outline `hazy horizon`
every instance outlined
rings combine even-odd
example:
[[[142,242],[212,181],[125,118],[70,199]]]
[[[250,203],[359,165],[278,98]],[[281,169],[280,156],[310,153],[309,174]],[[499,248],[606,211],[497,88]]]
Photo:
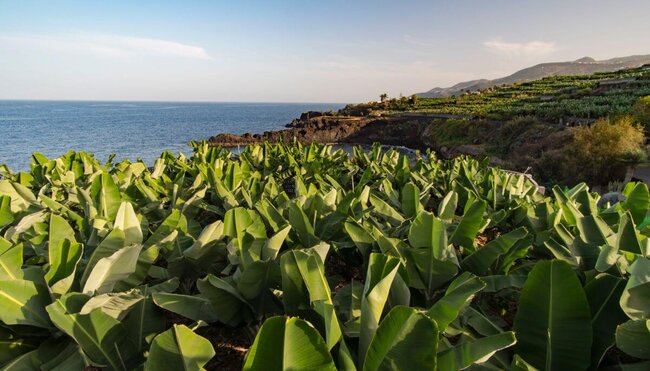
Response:
[[[407,95],[468,80],[498,78],[538,63],[575,60],[588,55],[598,60],[631,55],[650,54],[650,23],[645,20],[650,11],[650,2],[638,0],[611,2],[597,0],[526,2],[512,0],[486,1],[416,1],[406,2],[370,1],[311,3],[295,1],[255,1],[227,2],[189,1],[180,3],[144,1],[135,3],[118,1],[108,3],[23,1],[15,2],[0,0],[0,100],[15,100],[181,102],[220,103],[352,103],[376,99],[383,92],[392,96]]]

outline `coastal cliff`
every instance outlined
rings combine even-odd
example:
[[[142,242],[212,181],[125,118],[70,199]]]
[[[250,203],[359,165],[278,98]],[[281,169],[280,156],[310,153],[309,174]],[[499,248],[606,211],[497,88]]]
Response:
[[[399,116],[373,117],[342,116],[313,112],[309,112],[287,125],[286,129],[275,131],[268,131],[261,134],[252,134],[248,133],[241,135],[224,133],[209,138],[208,143],[213,146],[231,147],[264,142],[289,142],[295,139],[302,143],[310,143],[314,142],[323,143],[370,144],[380,141],[382,144],[404,146],[415,149],[422,149],[432,146],[424,138],[423,133],[431,121],[429,117],[403,117]]]

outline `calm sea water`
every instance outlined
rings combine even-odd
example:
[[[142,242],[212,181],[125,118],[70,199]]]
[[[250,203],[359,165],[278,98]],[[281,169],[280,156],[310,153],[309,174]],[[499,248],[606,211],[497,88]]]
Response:
[[[343,104],[283,104],[261,103],[180,103],[158,102],[84,102],[24,101],[0,101],[0,164],[5,163],[13,170],[27,170],[32,152],[39,152],[52,159],[71,150],[92,152],[100,161],[105,161],[111,153],[117,154],[116,160],[127,158],[133,160],[140,158],[150,165],[164,151],[191,153],[188,141],[205,139],[222,132],[241,134],[248,132],[255,133],[280,129],[303,112],[310,110],[326,110],[342,108]]]

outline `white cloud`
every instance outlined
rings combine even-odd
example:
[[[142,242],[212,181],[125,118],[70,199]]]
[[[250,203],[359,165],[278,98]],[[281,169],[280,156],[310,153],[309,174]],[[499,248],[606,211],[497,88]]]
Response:
[[[77,33],[68,35],[55,36],[43,35],[26,35],[22,36],[0,35],[0,44],[5,44],[22,49],[26,48],[42,50],[58,53],[76,53],[115,57],[123,57],[135,55],[146,55],[176,57],[180,58],[208,60],[212,59],[202,47],[180,43],[175,41],[118,35]]]
[[[542,56],[550,54],[556,51],[557,47],[555,42],[539,41],[532,41],[524,43],[508,42],[497,39],[497,40],[486,41],[483,44],[488,50],[496,53],[506,55],[510,57],[533,56]]]

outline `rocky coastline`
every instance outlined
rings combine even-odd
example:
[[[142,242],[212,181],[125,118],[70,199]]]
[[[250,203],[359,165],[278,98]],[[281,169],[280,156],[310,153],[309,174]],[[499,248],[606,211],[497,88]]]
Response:
[[[209,138],[208,143],[212,146],[234,147],[263,142],[277,142],[281,141],[289,142],[295,139],[304,144],[315,142],[322,143],[337,143],[354,145],[359,144],[370,144],[377,142],[387,145],[403,146],[413,149],[424,149],[433,146],[427,140],[426,131],[431,122],[430,117],[407,117],[398,115],[378,116],[348,116],[324,112],[305,112],[299,118],[286,125],[286,129],[255,134],[249,133],[241,135],[226,133],[219,134]]]

